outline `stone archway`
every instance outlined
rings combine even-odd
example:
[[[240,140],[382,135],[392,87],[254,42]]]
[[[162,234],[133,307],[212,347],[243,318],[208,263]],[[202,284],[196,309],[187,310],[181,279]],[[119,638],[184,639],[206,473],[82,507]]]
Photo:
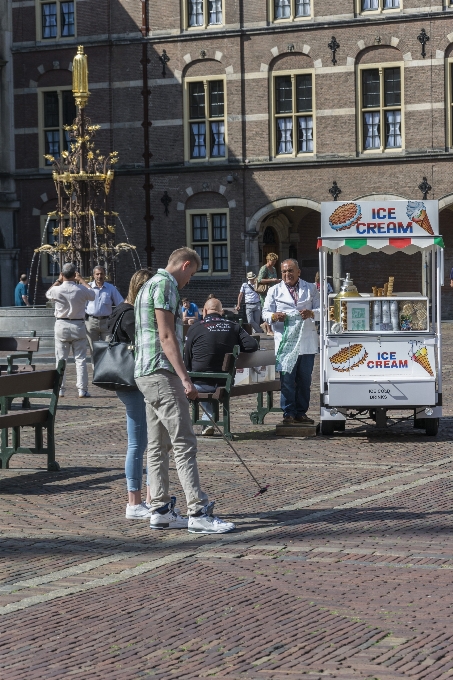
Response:
[[[298,197],[289,197],[273,201],[260,208],[248,221],[246,235],[250,233],[248,260],[252,269],[258,269],[265,262],[266,245],[263,241],[266,228],[270,227],[275,231],[278,250],[270,247],[270,251],[275,251],[279,257],[279,262],[290,256],[298,255],[300,249],[299,244],[303,242],[300,232],[302,218],[309,213],[317,214],[320,221],[320,204],[312,200]]]

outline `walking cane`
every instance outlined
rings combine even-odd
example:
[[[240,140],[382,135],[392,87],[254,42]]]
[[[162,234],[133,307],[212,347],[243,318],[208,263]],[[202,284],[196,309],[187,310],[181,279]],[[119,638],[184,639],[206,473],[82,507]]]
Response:
[[[266,492],[270,485],[263,486],[260,484],[247,465],[243,460],[232,444],[227,438],[213,419],[200,402],[199,401],[199,405],[204,413],[205,413],[211,422],[218,431],[227,444],[228,444],[247,471],[257,485],[259,490],[255,497],[260,495]]]

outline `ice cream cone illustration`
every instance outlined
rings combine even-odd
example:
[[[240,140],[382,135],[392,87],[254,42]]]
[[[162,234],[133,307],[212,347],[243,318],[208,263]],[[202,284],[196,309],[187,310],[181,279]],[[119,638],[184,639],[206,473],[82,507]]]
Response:
[[[428,354],[426,347],[421,347],[412,355],[412,359],[424,368],[428,372],[430,376],[435,377],[433,372],[429,361]]]
[[[435,235],[433,230],[428,216],[426,210],[424,203],[420,201],[409,201],[407,206],[406,213],[410,220],[417,224],[426,231],[429,235]]]

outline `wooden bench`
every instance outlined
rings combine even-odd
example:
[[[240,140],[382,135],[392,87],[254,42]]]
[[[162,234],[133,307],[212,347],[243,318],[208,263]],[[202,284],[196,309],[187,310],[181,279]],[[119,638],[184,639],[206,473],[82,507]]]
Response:
[[[60,360],[57,369],[21,374],[4,375],[0,377],[0,404],[1,408],[0,423],[1,434],[0,463],[0,468],[8,468],[10,459],[15,453],[36,454],[47,454],[47,471],[56,471],[61,469],[55,459],[55,447],[54,424],[60,388],[65,368],[65,360]],[[11,398],[17,397],[30,398],[50,398],[49,405],[33,409],[8,411]],[[21,430],[25,426],[32,426],[35,431],[35,447],[20,446]],[[43,429],[47,430],[47,446],[43,446]]]
[[[274,392],[280,390],[280,379],[270,380],[242,385],[234,385],[237,370],[241,369],[275,365],[275,355],[274,350],[264,350],[251,353],[240,353],[239,346],[236,346],[231,354],[225,355],[221,373],[188,372],[194,383],[204,378],[216,379],[225,383],[222,387],[217,388],[214,393],[198,393],[198,398],[192,402],[192,424],[198,424],[207,425],[209,421],[201,420],[199,402],[212,402],[214,409],[214,419],[218,425],[223,427],[224,435],[231,440],[233,436],[230,430],[230,418],[231,414],[230,403],[231,398],[257,394],[257,410],[250,413],[250,418],[253,424],[263,424],[265,416],[271,412],[281,412],[280,408],[274,407]],[[222,416],[220,420],[220,406],[222,406]],[[266,404],[264,404],[264,396],[266,396]]]
[[[33,353],[39,350],[39,338],[35,337],[37,331],[30,331],[30,337],[0,337],[0,352],[15,352],[15,354],[6,356],[6,364],[0,364],[0,373],[12,374],[17,373],[30,372],[35,370],[35,366],[32,365]],[[27,360],[25,364],[15,364],[14,361],[19,358],[24,358]],[[24,398],[23,403],[23,408],[29,408],[30,404],[28,398]]]
[[[39,343],[40,339],[35,337],[34,338],[36,331],[30,331],[30,337],[0,337],[0,352],[15,352],[14,356],[9,354],[6,358],[6,365],[0,365],[0,371],[10,374],[20,370],[24,370],[22,366],[32,366],[33,353],[39,350]],[[23,358],[27,359],[27,363],[22,365],[14,365],[14,361],[19,358]]]

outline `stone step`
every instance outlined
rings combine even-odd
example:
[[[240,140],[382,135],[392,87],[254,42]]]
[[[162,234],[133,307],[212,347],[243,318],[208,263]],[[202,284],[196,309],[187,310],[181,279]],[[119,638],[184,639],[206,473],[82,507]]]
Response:
[[[284,425],[280,424],[276,426],[275,434],[278,436],[297,437],[312,437],[317,435],[319,431],[319,423],[312,424],[307,424],[299,423],[292,425]]]

